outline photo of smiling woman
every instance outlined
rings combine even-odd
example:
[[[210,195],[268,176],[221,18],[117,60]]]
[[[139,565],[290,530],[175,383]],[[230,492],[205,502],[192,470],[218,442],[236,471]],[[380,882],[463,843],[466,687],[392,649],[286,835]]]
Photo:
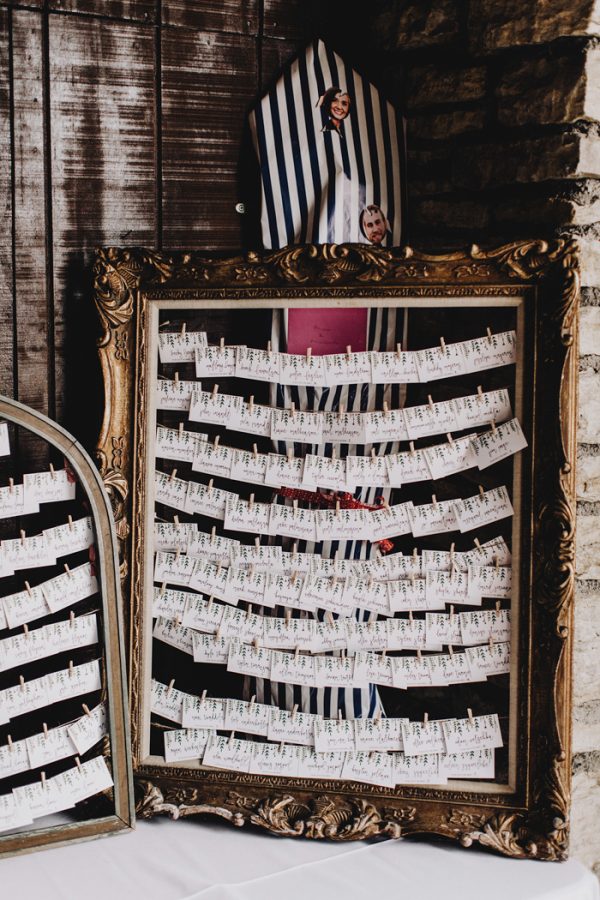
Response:
[[[348,93],[344,91],[338,86],[332,86],[319,98],[318,105],[320,106],[323,118],[323,126],[322,131],[336,131],[343,138],[343,132],[341,128],[342,122],[349,115],[351,104],[351,99]]]

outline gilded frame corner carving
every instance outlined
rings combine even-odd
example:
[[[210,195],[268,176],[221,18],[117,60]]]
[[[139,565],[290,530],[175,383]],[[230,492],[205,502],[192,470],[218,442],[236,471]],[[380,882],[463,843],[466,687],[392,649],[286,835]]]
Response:
[[[129,599],[130,676],[134,763],[138,793],[137,814],[142,817],[213,814],[237,826],[250,824],[277,834],[342,840],[405,836],[425,832],[450,838],[465,847],[479,845],[511,857],[561,860],[568,852],[571,753],[570,682],[574,579],[577,335],[579,280],[578,250],[574,240],[523,240],[495,248],[434,254],[412,249],[380,250],[358,245],[305,245],[261,254],[253,251],[231,259],[212,259],[200,253],[157,253],[142,248],[98,250],[94,269],[95,299],[102,328],[98,344],[105,389],[105,411],[97,452],[100,470],[111,499],[119,540],[123,596]],[[137,340],[141,293],[167,285],[171,298],[190,296],[190,291],[249,296],[265,288],[278,292],[321,289],[331,296],[390,288],[426,297],[488,295],[528,289],[536,290],[537,383],[535,389],[534,439],[545,451],[536,458],[532,488],[531,540],[535,543],[530,610],[530,670],[531,702],[521,706],[528,727],[518,755],[528,771],[528,788],[522,803],[501,794],[456,793],[423,787],[400,790],[392,799],[386,790],[325,781],[312,790],[290,790],[284,779],[178,769],[140,766],[136,756],[138,602],[132,565],[131,531],[135,505],[143,501],[143,482],[135,484],[135,387],[143,374],[144,349]]]

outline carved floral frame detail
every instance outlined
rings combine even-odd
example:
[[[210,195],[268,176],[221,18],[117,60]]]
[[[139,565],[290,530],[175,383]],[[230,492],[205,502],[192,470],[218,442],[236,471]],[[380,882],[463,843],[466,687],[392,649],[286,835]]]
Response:
[[[167,815],[174,819],[197,814],[216,815],[237,826],[250,824],[280,835],[347,840],[406,836],[423,832],[452,838],[465,847],[477,844],[514,858],[565,859],[568,849],[571,754],[571,643],[574,579],[577,334],[576,322],[579,291],[578,250],[573,240],[524,240],[488,250],[473,246],[468,250],[435,255],[411,249],[382,250],[360,245],[303,245],[261,254],[252,251],[234,258],[212,259],[198,252],[155,252],[140,248],[98,249],[94,269],[95,300],[102,328],[98,344],[105,390],[105,413],[96,451],[101,473],[112,503],[120,546],[121,579],[128,610],[132,738],[139,816]],[[405,786],[397,791],[345,782],[304,781],[210,771],[142,765],[137,760],[139,602],[135,579],[139,564],[132,543],[132,518],[143,504],[144,480],[134,458],[135,392],[144,378],[143,330],[139,328],[140,298],[168,288],[170,299],[188,300],[195,297],[278,296],[343,296],[351,288],[354,297],[393,290],[395,296],[494,296],[536,291],[537,372],[544,374],[535,387],[534,443],[545,448],[535,463],[532,490],[532,544],[534,552],[529,642],[530,687],[518,713],[528,722],[518,749],[519,764],[527,766],[527,786],[521,796]]]

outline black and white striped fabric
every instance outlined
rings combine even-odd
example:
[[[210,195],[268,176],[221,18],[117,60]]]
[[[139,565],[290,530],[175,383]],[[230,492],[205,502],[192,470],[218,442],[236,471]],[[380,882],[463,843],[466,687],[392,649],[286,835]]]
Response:
[[[316,713],[326,717],[336,717],[340,711],[345,718],[372,717],[383,712],[377,689],[373,684],[366,688],[316,688],[280,683],[247,676],[245,683],[245,694],[247,698],[255,695],[258,701],[291,710],[296,704],[301,711]],[[383,408],[384,400],[392,408],[397,408],[404,403],[405,389],[403,385],[364,385],[341,385],[334,388],[292,387],[280,385],[272,385],[271,403],[281,408],[289,408],[292,401],[299,410],[337,411],[343,406],[349,413]],[[404,313],[402,309],[379,308],[369,310],[367,345],[368,349],[384,351],[393,350],[404,337]],[[299,542],[298,549],[303,552],[314,552],[330,558],[363,559],[369,558],[373,550],[373,544],[363,541],[332,541],[316,543]],[[273,315],[272,332],[272,349],[285,351],[287,336],[287,316],[285,311],[276,310]],[[398,452],[398,445],[390,443],[371,445],[340,445],[336,447],[340,456],[370,454],[372,445],[380,455]],[[277,441],[276,451],[285,455],[292,448],[296,456],[311,453],[331,456],[332,445],[301,445]],[[389,490],[374,487],[355,491],[355,497],[364,503],[373,504],[378,496],[385,496],[389,500]],[[356,610],[355,616],[358,621],[369,621],[378,615],[365,610]],[[323,621],[325,613],[318,610],[316,618]],[[307,612],[297,612],[298,616],[310,616]]]
[[[320,41],[316,41],[284,73],[251,114],[250,123],[261,171],[262,193],[261,225],[264,248],[278,249],[290,244],[340,242],[369,243],[381,246],[398,246],[401,238],[401,159],[403,151],[403,126],[394,109],[373,86]],[[346,105],[336,120],[336,97]]]

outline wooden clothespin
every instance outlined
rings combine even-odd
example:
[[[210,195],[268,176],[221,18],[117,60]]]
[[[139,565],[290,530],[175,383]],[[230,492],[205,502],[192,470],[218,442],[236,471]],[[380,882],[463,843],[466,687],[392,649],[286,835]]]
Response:
[[[495,421],[493,420],[491,420],[490,425],[492,433],[493,434],[495,435],[497,430],[496,428]]]
[[[483,400],[483,393],[482,386],[478,384],[477,389],[477,398],[478,402],[482,402]]]
[[[298,511],[298,500],[294,499],[292,504],[293,514],[294,518],[297,515]]]
[[[56,476],[56,474],[54,466],[51,462],[49,465],[49,467],[52,479],[55,480]]]
[[[454,645],[450,644],[448,646],[448,653],[451,658],[453,658],[454,654],[453,646]]]
[[[486,330],[489,343],[493,343],[493,337],[492,332],[490,327],[488,326]]]
[[[68,666],[69,678],[73,678],[74,664],[72,658],[69,662]]]
[[[172,690],[175,683],[175,678],[171,679],[167,688],[166,694],[167,698],[170,694]]]
[[[82,768],[80,758],[81,757],[77,756],[75,758],[75,762],[77,767],[80,772]]]
[[[490,634],[489,641],[488,640],[490,652],[491,650],[492,652],[494,645],[494,641],[493,636],[494,635]]]
[[[68,517],[68,526],[70,531],[74,530],[73,529],[73,519],[71,514],[69,514]]]
[[[46,722],[43,722],[43,729],[44,739],[47,740],[48,738],[48,727]]]
[[[218,449],[219,444],[220,440],[220,436],[218,435],[216,435],[214,439],[213,445],[213,449],[216,450]]]
[[[483,548],[482,548],[479,540],[476,536],[474,539],[474,543],[476,548],[479,552],[483,552]]]
[[[219,384],[215,383],[214,382],[213,387],[211,393],[211,401],[215,401],[219,388]]]
[[[14,487],[14,478],[10,477],[9,480],[9,493],[13,493]]]
[[[420,663],[422,660],[422,653],[420,649],[418,648],[417,647],[416,654],[417,658]]]
[[[309,367],[311,365],[312,349],[311,347],[308,347],[306,351],[306,363]]]
[[[352,348],[351,345],[347,345],[346,348],[346,357],[348,361],[352,352]]]
[[[338,708],[338,720],[339,722],[343,721],[343,714],[341,708]]]
[[[19,678],[19,685],[21,690],[24,691],[25,689],[25,681],[24,676],[20,675]]]
[[[272,353],[272,342],[269,340],[267,343],[267,352],[269,355],[269,357]]]
[[[219,343],[219,350],[222,351],[224,350],[225,346],[225,338],[223,337],[221,337]]]
[[[202,692],[200,700],[200,705],[204,705],[206,700],[207,694],[207,689],[204,689]]]
[[[174,374],[174,382],[177,387],[179,384],[179,374],[177,370]]]
[[[299,657],[300,651],[300,647],[298,644],[295,648],[294,655],[294,660],[297,661]]]
[[[27,592],[30,597],[34,594],[33,593],[29,582],[25,580],[24,584]]]
[[[291,721],[293,722],[297,713],[298,709],[298,704],[294,704],[291,714]]]
[[[341,509],[340,502],[339,500],[336,500],[335,507],[335,514],[337,518],[339,518]]]
[[[14,748],[13,747],[13,742],[12,738],[10,734],[7,734],[7,744],[9,752],[12,752]]]
[[[453,437],[451,433],[447,433],[447,440],[451,447],[454,447],[454,441]]]
[[[26,540],[26,531],[23,529],[21,529],[20,532],[20,540],[22,545],[24,545]]]
[[[427,396],[428,406],[431,412],[433,412],[434,408],[434,406],[431,393]]]
[[[214,479],[210,477],[207,487],[207,492],[209,496],[212,493],[214,485]]]
[[[248,410],[250,415],[254,414],[253,413],[254,405],[254,395],[249,396]]]
[[[442,354],[445,354],[446,350],[446,346],[445,341],[443,336],[440,336],[440,347]]]
[[[182,337],[185,336],[186,332],[186,323],[184,320],[181,325],[180,333]]]
[[[424,712],[423,721],[424,727],[427,728],[428,728],[429,724],[429,717],[427,712]]]
[[[40,771],[40,778],[41,784],[43,789],[46,789],[46,776],[44,771]]]
[[[377,456],[375,448],[373,448],[372,447],[370,456],[371,458],[371,462],[372,464],[376,463],[377,460]]]
[[[252,449],[254,460],[258,460],[258,448],[256,443],[253,443],[252,448]]]
[[[25,623],[23,626],[24,634],[26,638],[29,638],[29,628],[27,624]]]
[[[467,708],[467,713],[470,726],[474,726],[474,721],[472,709],[471,708]]]
[[[296,403],[292,402],[290,408],[290,412],[292,420],[293,419],[295,418],[296,409],[295,404]]]
[[[481,484],[477,487],[479,488],[479,492],[480,498],[483,498],[485,491],[484,492],[484,488]]]
[[[383,401],[383,412],[385,418],[389,415],[389,406],[387,401]]]
[[[169,477],[169,482],[172,483],[175,478],[177,473],[177,469],[173,468]]]
[[[497,600],[495,606],[495,610],[498,614],[501,610],[501,601],[499,600]]]
[[[212,526],[211,531],[211,543],[212,545],[215,541],[216,539],[216,526]]]
[[[399,358],[400,358],[402,351],[402,346],[400,342],[399,341],[396,345],[396,353],[398,357]]]
[[[230,736],[228,740],[228,745],[231,745],[235,737],[235,731],[231,731]]]
[[[254,704],[256,700],[256,696],[257,695],[253,694],[250,699],[249,704],[250,709]]]
[[[91,712],[87,704],[83,703],[82,704],[82,708],[84,712],[85,715],[91,717]]]
[[[500,565],[499,555],[494,555],[493,560],[495,569],[498,570]]]
[[[437,498],[435,494],[433,494],[432,497],[432,504],[435,511],[437,508]]]
[[[291,611],[292,610],[288,609],[285,612],[285,619],[286,625],[290,625],[289,624],[291,620]]]
[[[69,614],[69,619],[70,627],[74,627],[75,619],[75,614],[73,610],[71,610]]]
[[[449,622],[451,626],[453,624],[454,612],[454,605],[450,605],[449,618]]]
[[[343,404],[339,404],[338,411],[338,416],[340,417],[344,415],[345,413],[345,405]]]
[[[210,612],[214,603],[214,597],[212,594],[209,598],[207,606],[207,612],[211,613]]]

